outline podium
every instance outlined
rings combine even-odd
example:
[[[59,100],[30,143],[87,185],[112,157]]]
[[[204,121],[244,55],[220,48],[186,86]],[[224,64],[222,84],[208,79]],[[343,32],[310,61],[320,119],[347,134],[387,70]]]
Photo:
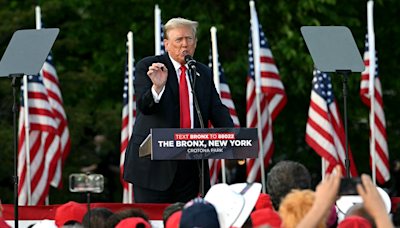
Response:
[[[191,160],[214,159],[237,159],[258,158],[258,145],[257,128],[200,128],[190,129],[168,128],[166,129],[151,129],[151,132],[139,147],[139,157],[146,158],[153,160]]]
[[[165,129],[151,129],[151,132],[139,147],[139,157],[146,158],[153,160],[193,160],[216,159],[237,159],[258,158],[258,137],[256,128],[197,128],[193,129],[169,128]],[[201,170],[201,196],[204,197],[204,168],[202,165]]]

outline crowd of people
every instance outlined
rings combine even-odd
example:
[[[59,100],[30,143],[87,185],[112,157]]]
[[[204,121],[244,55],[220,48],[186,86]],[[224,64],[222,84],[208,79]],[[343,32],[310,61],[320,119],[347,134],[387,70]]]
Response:
[[[373,183],[369,175],[361,175],[362,185],[357,185],[357,192],[362,199],[362,203],[356,204],[344,212],[344,217],[340,219],[338,215],[341,211],[336,209],[335,203],[340,197],[338,193],[341,181],[341,167],[337,166],[332,174],[325,177],[313,192],[310,188],[311,179],[309,172],[302,164],[291,161],[283,161],[276,164],[267,175],[267,194],[261,193],[261,183],[238,183],[229,185],[222,183],[212,186],[204,198],[196,198],[186,202],[178,202],[170,205],[164,210],[163,219],[163,225],[167,228],[191,228],[196,227],[211,228],[248,227],[283,228],[328,228],[332,227],[345,228],[349,227],[372,228],[388,228],[395,227],[399,222],[398,209],[389,217],[386,205],[377,188]],[[147,212],[137,208],[116,212],[100,207],[89,210],[83,205],[72,201],[57,208],[54,222],[45,220],[29,226],[33,228],[116,228],[152,228]],[[0,228],[10,227],[0,218]],[[3,209],[0,201],[0,217]]]

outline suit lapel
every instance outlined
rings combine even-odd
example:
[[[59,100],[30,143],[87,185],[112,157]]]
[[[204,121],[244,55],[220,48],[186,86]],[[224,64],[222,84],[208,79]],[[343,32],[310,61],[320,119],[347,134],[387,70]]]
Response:
[[[177,77],[174,67],[167,53],[162,56],[163,63],[167,66],[168,72],[167,86],[169,86],[173,92],[174,99],[176,97],[179,97],[179,88],[178,84]]]
[[[169,100],[168,101],[173,103],[169,104],[171,108],[175,114],[175,118],[174,122],[178,124],[179,127],[179,115],[180,111],[179,100],[179,86],[175,69],[168,55],[168,53],[165,54],[161,56],[162,60],[163,64],[164,63],[168,70],[168,77],[166,87],[166,89],[171,89],[172,93],[172,98],[167,99]]]

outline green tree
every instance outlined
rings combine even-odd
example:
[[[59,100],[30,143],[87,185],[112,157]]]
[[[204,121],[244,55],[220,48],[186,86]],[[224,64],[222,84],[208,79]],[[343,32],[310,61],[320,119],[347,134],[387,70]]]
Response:
[[[222,0],[217,2],[208,0],[190,2],[179,0],[172,1],[161,0],[157,1],[123,0],[106,1],[102,0],[61,0],[13,1],[0,0],[0,49],[3,53],[14,31],[21,29],[35,28],[34,7],[38,4],[42,9],[42,20],[46,28],[57,27],[61,30],[52,50],[59,79],[71,134],[71,149],[64,168],[64,186],[63,190],[51,189],[50,204],[64,203],[70,200],[85,201],[79,194],[69,193],[67,186],[69,174],[81,172],[81,168],[93,164],[100,164],[105,157],[119,161],[121,116],[126,34],[131,30],[134,35],[134,54],[136,61],[154,54],[154,5],[159,4],[164,22],[173,17],[183,17],[199,21],[198,36],[199,40],[195,58],[204,63],[208,63],[208,55],[211,25],[217,27],[220,59],[225,71],[242,127],[245,127],[245,117],[246,107],[245,94],[247,71],[247,54],[250,23],[249,5],[247,1]],[[350,27],[361,53],[363,52],[366,29],[366,1],[306,0],[280,0],[276,1],[256,1],[257,12],[270,46],[288,97],[288,102],[274,123],[274,138],[275,150],[272,162],[287,159],[298,161],[306,165],[318,181],[320,173],[320,158],[305,142],[305,131],[310,97],[313,63],[300,32],[300,27],[306,25],[338,25]],[[399,80],[393,76],[400,70],[395,57],[400,52],[400,48],[394,45],[400,34],[399,20],[396,15],[400,3],[394,0],[382,1],[375,2],[375,29],[387,124],[387,135],[391,160],[400,158],[395,151],[399,148],[399,121],[397,117],[400,111],[397,107]],[[348,108],[349,140],[358,172],[371,173],[368,162],[368,108],[362,104],[359,95],[360,73],[349,75],[348,88]],[[12,89],[8,78],[0,78],[0,156],[3,162],[0,168],[0,193],[3,203],[12,203],[13,175]],[[331,75],[334,91],[341,113],[343,113],[342,79],[340,75]],[[95,200],[120,202],[122,197],[117,173],[114,179],[116,184],[112,199],[99,195]],[[96,146],[93,140],[96,135],[106,135],[100,151],[96,153]]]

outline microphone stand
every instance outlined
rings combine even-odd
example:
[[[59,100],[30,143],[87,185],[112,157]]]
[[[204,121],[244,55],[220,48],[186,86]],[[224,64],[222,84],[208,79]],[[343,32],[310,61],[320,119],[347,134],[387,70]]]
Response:
[[[201,114],[197,98],[195,91],[196,71],[197,72],[195,67],[190,67],[189,65],[189,71],[188,69],[189,75],[190,83],[192,90],[193,97],[193,101],[195,106],[195,110],[197,114],[200,124],[200,126],[203,130],[204,126],[203,119]],[[204,184],[204,159],[201,159],[201,166],[200,175],[201,183],[200,181],[201,189],[201,193],[200,195],[203,199],[205,195]]]

